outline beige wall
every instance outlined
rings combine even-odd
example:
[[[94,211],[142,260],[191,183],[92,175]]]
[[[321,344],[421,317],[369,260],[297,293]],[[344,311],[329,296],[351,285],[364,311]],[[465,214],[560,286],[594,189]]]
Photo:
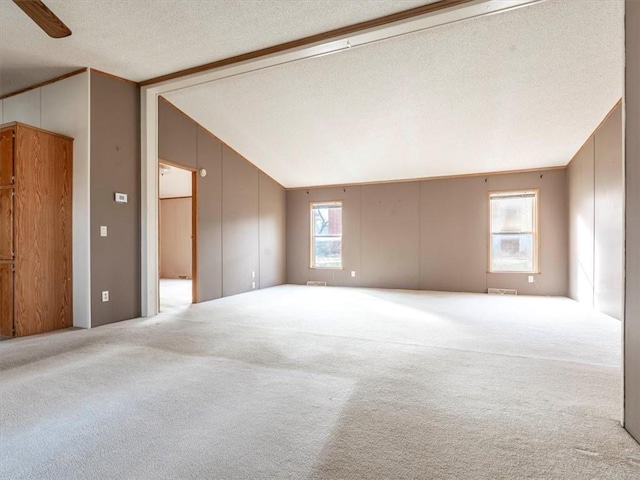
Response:
[[[192,278],[192,198],[187,198],[177,198],[161,199],[159,203],[160,209],[160,232],[159,236],[160,278]]]
[[[335,285],[478,292],[486,292],[487,288],[516,288],[520,294],[567,295],[567,216],[565,171],[561,169],[527,173],[369,185],[291,190],[287,192],[287,283],[303,284],[310,280],[321,280]],[[536,284],[527,283],[527,274],[487,274],[488,217],[488,192],[493,190],[526,189],[540,188],[541,273],[536,276]],[[328,200],[343,200],[343,270],[316,270],[309,267],[310,247],[309,202]],[[351,278],[351,271],[356,271],[356,276]]]
[[[588,140],[571,162],[567,170],[570,227],[569,232],[569,291],[571,297],[602,312],[619,319],[623,317],[623,247],[624,243],[623,220],[623,205],[624,199],[623,184],[622,143],[622,108],[618,105],[595,133]]]
[[[626,138],[625,166],[626,171],[626,294],[624,352],[625,378],[625,411],[624,416],[625,428],[640,442],[640,269],[640,138],[638,134],[640,130],[640,3],[636,0],[626,0],[626,84],[625,88]]]
[[[159,103],[159,158],[169,162],[197,169],[205,168],[208,174],[204,177],[197,176],[196,192],[198,205],[197,218],[198,251],[197,255],[198,301],[204,301],[285,283],[285,192],[283,187],[271,179],[192,120],[170,104],[162,100]]]

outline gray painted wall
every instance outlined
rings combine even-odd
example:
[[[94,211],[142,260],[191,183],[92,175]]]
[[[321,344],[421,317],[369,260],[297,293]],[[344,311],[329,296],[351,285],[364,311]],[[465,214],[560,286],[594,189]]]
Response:
[[[428,290],[486,292],[487,282],[488,215],[487,184],[484,177],[469,177],[471,178],[445,179],[422,182],[421,198],[423,218],[421,240],[421,288]],[[452,238],[461,240],[452,243]]]
[[[223,245],[222,267],[223,277],[223,297],[249,291],[255,288],[259,288],[259,172],[257,168],[245,161],[236,153],[226,146],[223,146],[223,175],[222,196],[223,214],[222,223]]]
[[[402,183],[367,185],[362,187],[361,234],[360,240],[361,256],[361,285],[365,287],[378,287],[383,284],[389,288],[397,288],[420,289],[420,263],[415,261],[420,255],[420,182]]]
[[[305,284],[308,280],[319,281],[326,281],[329,285],[352,286],[361,286],[361,250],[360,246],[361,230],[361,212],[362,186],[344,187],[319,188],[304,190],[287,190],[286,195],[287,203],[286,207],[287,229],[287,283],[294,284]],[[327,201],[343,201],[343,269],[310,269],[310,202]],[[356,276],[351,278],[350,271],[356,271]]]
[[[626,0],[626,85],[625,89],[626,136],[626,290],[624,357],[625,367],[625,428],[640,442],[640,269],[640,187],[640,139],[638,135],[640,131],[640,2],[633,0]]]
[[[535,295],[559,295],[566,296],[568,291],[568,211],[566,181],[566,169],[549,171],[488,177],[487,182],[488,190],[497,191],[515,189],[540,188],[539,206],[540,224],[540,253],[539,262],[540,274],[535,276],[535,283],[530,285],[527,281],[527,275],[517,274],[487,274],[487,288],[506,288],[502,285],[517,289],[519,293]]]
[[[222,297],[222,144],[204,129],[198,126],[197,131],[197,167],[207,169],[207,177],[197,176],[197,202],[198,206],[197,219],[197,240],[198,284],[197,299],[201,302]]]
[[[207,177],[197,176],[198,296],[198,301],[205,301],[248,291],[256,289],[285,283],[285,209],[285,189],[166,101],[160,100],[159,105],[159,159],[197,169],[206,168]]]
[[[567,170],[570,224],[569,229],[569,294],[573,299],[591,306],[593,305],[593,289],[594,281],[593,276],[595,215],[594,194],[594,139],[590,138],[573,159]]]
[[[136,85],[92,71],[90,75],[91,107],[91,162],[90,185],[91,251],[91,326],[97,326],[140,316],[140,200],[141,190],[140,167],[140,104],[139,89]],[[128,193],[128,204],[115,204],[114,192]],[[101,302],[101,291],[110,291],[110,302]],[[101,225],[108,226],[108,237],[100,237]]]
[[[594,308],[621,320],[623,316],[624,252],[624,202],[623,155],[622,148],[622,108],[620,105],[595,134],[595,169],[594,173],[595,183],[594,279]]]
[[[573,159],[567,170],[570,226],[569,235],[569,289],[571,297],[602,312],[619,319],[623,317],[623,282],[624,246],[622,135],[622,107],[616,107]]]
[[[308,280],[322,280],[334,285],[478,292],[486,292],[487,288],[516,288],[522,294],[567,295],[567,219],[566,178],[564,169],[547,171],[451,179],[437,179],[424,181],[287,191],[287,283],[305,284]],[[526,274],[487,274],[488,216],[488,192],[495,190],[522,189],[540,188],[541,273],[536,276],[536,284],[528,284]],[[309,202],[343,200],[343,270],[311,269],[309,263],[310,221]],[[356,277],[351,277],[351,271],[356,271]]]
[[[422,213],[425,219],[430,219],[422,223],[422,239],[421,278],[420,287],[426,290],[448,290],[474,292],[486,292],[487,248],[488,209],[483,200],[487,195],[487,185],[484,178],[472,177],[468,178],[434,180],[422,183]],[[475,238],[470,242],[456,242],[457,246],[451,243],[451,239],[468,239]]]
[[[259,267],[260,276],[258,281],[261,289],[286,283],[286,235],[282,233],[286,231],[286,192],[280,185],[260,171],[259,176],[259,240],[260,244]]]
[[[167,102],[160,100],[158,103],[158,155],[161,160],[166,160],[181,165],[193,168],[197,168],[197,124],[177,109]]]

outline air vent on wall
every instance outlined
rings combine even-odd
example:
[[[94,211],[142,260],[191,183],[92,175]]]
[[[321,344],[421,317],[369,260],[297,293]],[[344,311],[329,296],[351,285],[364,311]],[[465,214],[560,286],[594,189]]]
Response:
[[[513,289],[488,288],[488,294],[501,295],[517,295],[517,290]]]
[[[307,286],[327,286],[327,282],[325,281],[307,281]]]

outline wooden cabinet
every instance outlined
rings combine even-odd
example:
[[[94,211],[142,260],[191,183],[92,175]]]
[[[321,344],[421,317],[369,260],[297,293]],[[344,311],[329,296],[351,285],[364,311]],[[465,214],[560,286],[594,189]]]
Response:
[[[24,336],[72,326],[72,242],[72,163],[73,139],[18,123],[0,125],[0,336]]]

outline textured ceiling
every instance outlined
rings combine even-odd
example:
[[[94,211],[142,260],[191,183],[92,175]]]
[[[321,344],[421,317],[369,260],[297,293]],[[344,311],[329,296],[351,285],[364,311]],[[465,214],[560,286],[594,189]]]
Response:
[[[45,0],[46,5],[73,31],[72,36],[62,39],[51,39],[43,32],[10,0],[0,0],[0,96],[82,67],[91,67],[133,80],[139,81],[352,24],[430,3],[435,0],[374,0],[358,1],[334,0]]]
[[[286,187],[365,182],[546,167],[566,165],[623,93],[623,2],[618,0],[553,0],[511,11],[453,24],[328,55],[218,81],[165,95],[169,100]]]

